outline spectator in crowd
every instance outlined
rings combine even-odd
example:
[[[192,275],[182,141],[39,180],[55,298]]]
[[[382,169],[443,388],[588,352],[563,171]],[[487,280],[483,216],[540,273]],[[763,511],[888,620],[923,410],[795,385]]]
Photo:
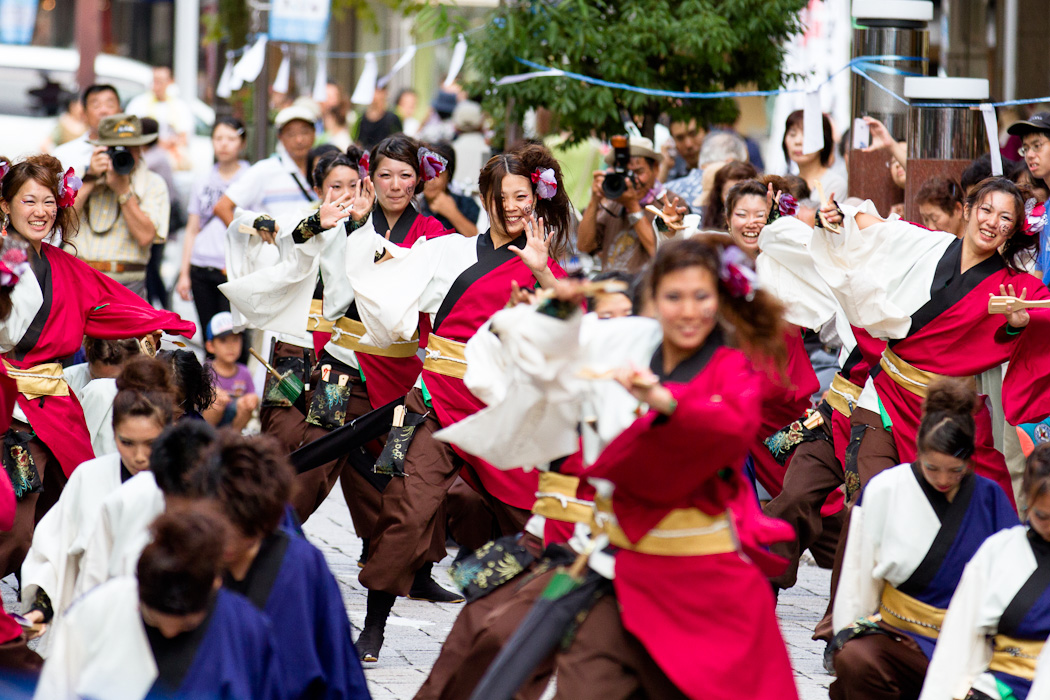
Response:
[[[667,140],[662,148],[663,154],[660,165],[660,181],[667,182],[685,177],[691,171],[699,167],[699,156],[702,144],[707,133],[706,129],[694,118],[671,122],[669,129],[673,142]]]
[[[660,157],[647,137],[631,137],[629,141],[630,157],[628,168],[630,175],[626,180],[626,188],[623,194],[615,200],[604,197],[603,184],[608,171],[596,171],[593,175],[591,200],[584,212],[578,231],[577,246],[580,251],[599,256],[603,271],[623,271],[633,274],[639,273],[655,252],[656,239],[652,221],[654,216],[644,210],[646,206],[655,202],[662,202],[664,187],[656,178]],[[611,165],[613,156],[611,151],[605,161]]]
[[[1042,181],[1045,190],[1047,176],[1050,175],[1050,128],[1050,112],[1041,112],[1034,115],[1027,120],[1017,122],[1009,127],[1008,132],[1011,136],[1018,136],[1021,140],[1021,147],[1017,150],[1024,160],[1034,181]]]
[[[214,403],[203,412],[204,418],[217,427],[229,426],[236,430],[244,430],[260,402],[250,372],[244,364],[238,362],[243,350],[243,336],[235,331],[232,316],[228,311],[215,314],[207,326],[205,348],[212,358],[207,364],[213,374],[216,397]]]
[[[125,111],[141,118],[149,117],[155,119],[159,126],[158,144],[168,153],[176,167],[180,169],[189,169],[190,165],[187,152],[188,136],[194,129],[194,117],[188,104],[177,96],[177,88],[174,83],[170,66],[158,66],[153,69],[152,90],[137,96],[129,102]]]
[[[731,132],[720,131],[709,134],[705,138],[698,157],[698,167],[692,170],[685,177],[666,183],[667,190],[677,196],[682,204],[690,208],[693,213],[701,213],[703,205],[701,195],[705,186],[713,177],[717,167],[733,161],[748,162],[748,156],[746,144],[739,136]]]
[[[326,87],[326,101],[321,105],[322,115],[323,131],[319,138],[319,142],[335,146],[340,150],[346,150],[352,142],[351,134],[346,122],[351,110],[351,104],[349,98],[338,84],[329,81]]]
[[[107,84],[94,84],[87,87],[82,94],[81,102],[86,130],[78,137],[68,141],[55,148],[52,154],[67,168],[72,167],[79,177],[85,176],[95,148],[89,141],[98,138],[99,125],[104,118],[120,113],[120,100],[116,88]]]
[[[307,183],[307,157],[315,138],[316,131],[314,114],[304,106],[294,104],[280,111],[275,118],[278,142],[277,154],[253,164],[243,175],[230,185],[214,207],[214,212],[226,227],[234,218],[235,208],[264,212],[276,218],[289,214],[296,215],[306,206],[317,200]]]
[[[703,196],[706,202],[702,217],[703,228],[707,230],[728,231],[725,206],[725,199],[728,192],[735,184],[742,181],[756,178],[758,174],[754,166],[749,163],[734,160],[720,166],[714,165],[709,167],[717,167],[711,190]]]
[[[478,175],[490,156],[491,150],[482,132],[483,122],[483,115],[481,107],[477,102],[466,100],[457,104],[452,114],[452,121],[457,134],[452,144],[456,157],[455,168],[449,163],[448,171],[452,173],[451,179],[463,193],[472,194],[477,191]]]
[[[447,229],[453,229],[465,236],[475,236],[478,232],[477,224],[480,208],[472,197],[451,191],[449,174],[457,168],[458,155],[453,146],[445,142],[430,145],[431,149],[447,160],[447,166],[439,175],[425,182],[423,188],[423,198],[421,210],[423,214],[435,217]]]
[[[418,95],[414,89],[410,88],[405,88],[400,91],[397,96],[395,106],[395,112],[402,121],[403,129],[403,133],[410,136],[415,136],[419,131],[421,124],[420,120],[415,116],[418,105]]]
[[[40,149],[45,152],[49,152],[55,147],[61,145],[78,138],[86,132],[87,126],[84,120],[84,109],[79,97],[75,94],[67,94],[64,100],[64,110],[58,117],[55,127]]]
[[[370,149],[384,139],[402,131],[402,123],[397,114],[388,109],[388,91],[386,87],[376,86],[372,102],[358,121],[357,142],[366,150]]]
[[[427,142],[452,141],[455,137],[455,129],[451,120],[452,114],[458,102],[457,94],[443,90],[438,90],[431,103],[431,111],[421,128],[418,135],[419,139]]]
[[[94,148],[81,190],[74,205],[81,220],[81,230],[75,246],[76,255],[88,264],[146,299],[146,269],[153,244],[167,239],[171,204],[167,186],[162,177],[150,171],[142,161],[142,147],[156,140],[157,134],[144,135],[139,117],[127,114],[118,114],[102,118],[98,128],[98,136],[89,142]]]
[[[932,230],[946,231],[962,238],[965,231],[965,221],[963,217],[963,203],[964,199],[962,187],[952,178],[934,177],[927,181],[920,187],[916,199],[923,225]]]
[[[785,133],[782,144],[785,159],[797,166],[799,175],[805,180],[811,191],[819,192],[818,183],[822,186],[826,197],[834,195],[841,199],[845,198],[847,191],[847,182],[830,168],[835,143],[834,142],[830,120],[826,114],[822,114],[822,121],[824,145],[819,151],[811,153],[803,153],[804,136],[803,127],[803,110],[796,110],[788,116],[785,126]]]
[[[218,117],[212,129],[212,145],[216,161],[208,177],[197,184],[189,205],[181,265],[176,290],[184,301],[193,300],[201,327],[206,328],[215,314],[229,309],[229,302],[217,287],[226,281],[225,224],[214,212],[215,206],[228,188],[249,170],[249,163],[240,157],[245,144],[245,127],[241,121],[232,117]]]

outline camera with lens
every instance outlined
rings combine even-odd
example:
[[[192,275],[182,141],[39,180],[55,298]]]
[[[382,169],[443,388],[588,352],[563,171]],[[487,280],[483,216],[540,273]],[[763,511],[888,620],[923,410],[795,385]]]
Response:
[[[131,173],[135,166],[134,158],[128,148],[121,146],[111,146],[107,148],[107,154],[110,158],[113,170],[120,175],[127,175]]]
[[[614,136],[610,139],[614,150],[612,169],[606,172],[602,185],[603,193],[606,198],[616,200],[626,192],[628,179],[633,185],[637,185],[634,173],[627,168],[631,157],[627,136]]]

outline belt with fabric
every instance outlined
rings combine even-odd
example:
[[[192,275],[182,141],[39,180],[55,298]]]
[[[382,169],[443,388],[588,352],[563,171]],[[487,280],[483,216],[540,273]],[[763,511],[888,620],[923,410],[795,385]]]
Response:
[[[862,388],[844,378],[840,373],[835,373],[830,388],[826,396],[829,405],[835,410],[847,417],[851,416],[862,392]]]
[[[594,503],[576,497],[578,485],[580,481],[578,477],[551,472],[541,472],[532,513],[554,520],[571,523],[591,523],[594,518]]]
[[[595,500],[596,511],[592,530],[596,533],[603,533],[607,535],[611,544],[617,547],[645,554],[668,556],[694,556],[720,554],[737,551],[738,547],[727,513],[711,516],[696,508],[674,509],[637,542],[632,543],[616,521],[611,502],[597,496]]]
[[[883,588],[880,606],[880,611],[883,621],[903,631],[920,635],[930,638],[938,638],[946,611],[924,603],[900,591],[887,582]]]
[[[1029,640],[1014,638],[1005,635],[999,634],[993,637],[993,654],[989,667],[989,671],[997,671],[1030,680],[1034,680],[1038,658],[1043,649],[1045,640]]]
[[[69,396],[69,387],[64,377],[62,365],[56,362],[43,364],[21,369],[15,367],[5,360],[3,362],[9,376],[16,381],[18,392],[30,400],[44,396]]]
[[[114,261],[101,261],[83,260],[86,264],[94,269],[107,273],[141,272],[146,270],[147,265],[143,263],[134,263]]]
[[[310,311],[307,318],[307,332],[314,332],[332,333],[334,322],[328,320],[323,317],[323,302],[319,299],[315,299],[311,301]]]
[[[466,344],[441,337],[431,332],[427,346],[423,369],[443,375],[462,379],[465,375],[467,366],[465,356]]]
[[[905,389],[923,398],[927,397],[927,387],[931,382],[944,376],[917,368],[902,359],[887,347],[880,358],[880,365],[893,381]],[[969,377],[969,378],[972,382],[974,377]]]
[[[362,323],[344,316],[333,324],[331,330],[332,336],[331,341],[338,346],[358,353],[370,355],[394,358],[406,358],[414,356],[418,348],[418,334],[413,336],[413,340],[403,341],[396,341],[386,348],[361,343],[361,339],[366,333],[366,328]]]

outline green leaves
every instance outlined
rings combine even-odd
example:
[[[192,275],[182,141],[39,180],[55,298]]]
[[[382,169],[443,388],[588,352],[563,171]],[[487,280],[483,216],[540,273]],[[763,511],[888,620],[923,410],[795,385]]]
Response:
[[[675,118],[695,117],[708,124],[735,120],[736,108],[732,100],[678,100],[588,84],[567,77],[538,79],[497,87],[493,82],[502,77],[534,70],[515,61],[517,57],[612,82],[669,91],[706,92],[740,89],[774,89],[783,82],[782,63],[784,41],[799,29],[798,14],[805,0],[520,0],[507,0],[492,16],[486,30],[473,35],[468,60],[477,79],[467,88],[484,96],[485,109],[498,118],[505,116],[508,100],[514,98],[510,117],[520,121],[528,107],[543,106],[551,110],[559,127],[572,133],[572,141],[581,141],[593,133],[603,136],[622,132],[621,109],[649,124],[663,111]]]

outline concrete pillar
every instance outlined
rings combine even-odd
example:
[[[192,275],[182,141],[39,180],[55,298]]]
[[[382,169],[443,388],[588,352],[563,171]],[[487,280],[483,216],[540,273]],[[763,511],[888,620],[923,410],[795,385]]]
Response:
[[[958,180],[971,161],[987,151],[988,142],[985,133],[981,112],[971,107],[989,99],[989,83],[988,79],[924,77],[906,79],[904,88],[905,96],[912,102],[908,112],[908,160],[904,218],[911,221],[921,221],[915,196],[924,183],[935,177],[946,177]],[[949,105],[935,107],[928,104]]]
[[[882,55],[929,59],[929,33],[926,25],[933,18],[933,3],[921,0],[854,0],[852,10],[854,21],[853,58]],[[929,60],[882,60],[877,62],[885,71],[868,71],[869,80],[856,74],[852,76],[852,117],[871,116],[882,121],[897,141],[905,137],[907,122],[907,106],[892,97],[886,90],[901,96],[906,74],[927,75]],[[888,154],[853,151],[850,156],[849,171],[849,190],[851,194],[871,199],[881,213],[887,216],[892,205],[902,200],[904,194],[891,181]],[[876,81],[883,89],[871,82]]]
[[[77,80],[78,88],[82,91],[95,82],[94,61],[101,48],[101,34],[99,27],[101,21],[100,0],[76,0],[75,15],[75,41],[80,54],[80,62],[77,73]]]
[[[190,100],[197,96],[198,84],[198,60],[200,45],[200,0],[175,0],[174,64],[173,68],[174,78],[183,99]]]

